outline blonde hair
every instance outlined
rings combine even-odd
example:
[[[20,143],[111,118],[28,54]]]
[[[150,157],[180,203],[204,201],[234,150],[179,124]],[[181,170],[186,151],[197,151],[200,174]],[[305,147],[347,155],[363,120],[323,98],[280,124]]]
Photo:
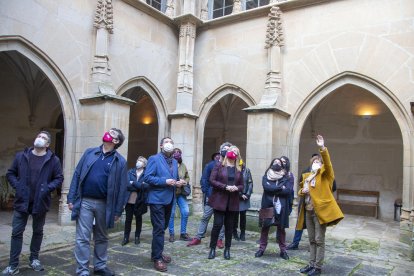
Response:
[[[238,147],[233,145],[233,146],[230,147],[227,152],[229,151],[233,151],[233,149],[236,149],[237,155],[237,157],[235,161],[235,166],[238,171],[241,171],[242,167],[241,166],[240,161],[242,158],[240,154],[240,151]],[[227,160],[229,160],[227,156],[227,155],[223,158],[222,165],[225,166],[227,165]]]

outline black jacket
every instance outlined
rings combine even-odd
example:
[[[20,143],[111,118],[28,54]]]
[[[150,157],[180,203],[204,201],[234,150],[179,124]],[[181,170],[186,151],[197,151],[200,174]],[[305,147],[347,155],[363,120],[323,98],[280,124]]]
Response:
[[[36,184],[35,191],[32,214],[41,214],[46,212],[49,210],[51,202],[51,192],[60,187],[64,179],[59,158],[50,150],[48,149],[46,153],[45,160],[41,167]],[[27,213],[30,199],[30,178],[29,155],[33,148],[27,148],[23,151],[17,153],[13,162],[6,175],[8,180],[12,187],[16,190],[14,202],[14,210]]]

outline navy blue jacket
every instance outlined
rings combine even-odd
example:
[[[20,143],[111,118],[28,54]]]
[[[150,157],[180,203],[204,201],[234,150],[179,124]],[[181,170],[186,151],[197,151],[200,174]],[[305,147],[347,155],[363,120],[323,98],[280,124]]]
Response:
[[[204,199],[204,204],[208,204],[207,199],[211,196],[213,189],[210,182],[210,176],[213,169],[217,161],[213,160],[206,165],[203,171],[202,176],[200,180],[201,188],[203,193]]]
[[[50,150],[48,149],[37,180],[36,185],[33,205],[32,214],[41,214],[46,212],[49,210],[51,201],[51,192],[60,187],[63,181],[63,177],[62,170],[59,158]],[[30,199],[30,178],[29,155],[33,148],[28,148],[23,151],[17,153],[11,167],[7,172],[6,176],[11,186],[16,190],[14,202],[14,210],[27,213]]]
[[[128,172],[128,181],[124,198],[124,205],[126,205],[130,196],[132,192],[137,192],[137,200],[138,201],[138,199],[143,198],[147,199],[148,195],[148,189],[149,185],[148,184],[144,182],[145,168],[144,169],[144,170],[137,181],[137,177],[136,170],[135,168],[131,168]],[[141,202],[137,202],[136,203],[140,203]]]
[[[107,188],[106,211],[106,228],[114,228],[114,220],[115,216],[121,217],[124,205],[124,194],[126,190],[127,180],[127,164],[125,159],[115,150],[113,161],[108,178]],[[72,214],[71,219],[75,220],[78,218],[80,210],[82,197],[82,189],[81,187],[90,169],[95,162],[101,155],[102,151],[101,147],[88,148],[84,153],[78,164],[74,173],[67,198],[67,202],[73,204]]]
[[[176,160],[172,159],[173,168],[171,173],[168,165],[163,154],[161,152],[157,154],[149,157],[144,177],[144,181],[149,184],[148,195],[148,199],[147,203],[152,204],[169,205],[172,201],[175,195],[175,187],[166,184],[166,179],[173,179],[178,180],[178,164]]]

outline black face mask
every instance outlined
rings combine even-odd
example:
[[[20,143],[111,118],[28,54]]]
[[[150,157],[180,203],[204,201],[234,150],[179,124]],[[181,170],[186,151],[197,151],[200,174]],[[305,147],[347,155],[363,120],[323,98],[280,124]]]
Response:
[[[221,150],[220,153],[220,155],[224,158],[226,156],[227,150]]]
[[[282,170],[282,166],[278,164],[273,164],[271,167],[272,170],[277,171],[281,171]]]

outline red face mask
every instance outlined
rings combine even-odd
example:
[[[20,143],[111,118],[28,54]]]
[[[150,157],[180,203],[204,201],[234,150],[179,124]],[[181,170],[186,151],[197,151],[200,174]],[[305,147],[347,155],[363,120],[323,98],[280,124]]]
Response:
[[[226,155],[228,159],[235,160],[237,159],[237,157],[236,153],[235,153],[232,151],[228,151]]]
[[[102,139],[104,141],[102,142],[107,142],[112,143],[113,139],[113,138],[110,134],[109,132],[105,132],[105,133]]]

